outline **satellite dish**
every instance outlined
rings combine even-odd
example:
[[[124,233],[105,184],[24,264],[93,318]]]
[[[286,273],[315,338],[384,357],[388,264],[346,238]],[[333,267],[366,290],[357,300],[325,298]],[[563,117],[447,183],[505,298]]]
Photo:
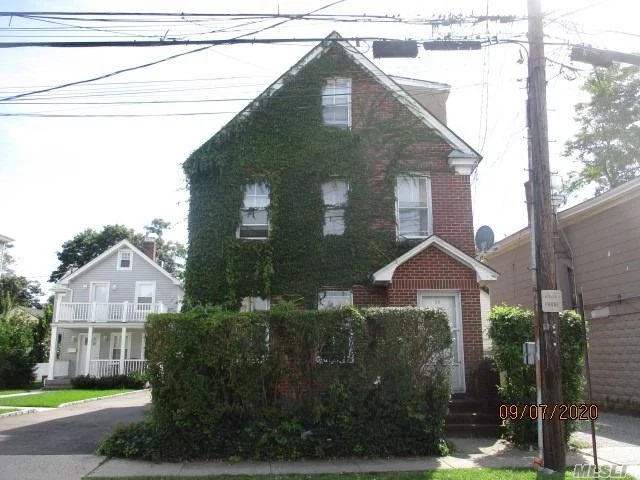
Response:
[[[479,228],[476,233],[475,238],[475,243],[477,248],[482,252],[486,252],[493,246],[494,242],[494,234],[492,230],[489,226],[484,225]]]

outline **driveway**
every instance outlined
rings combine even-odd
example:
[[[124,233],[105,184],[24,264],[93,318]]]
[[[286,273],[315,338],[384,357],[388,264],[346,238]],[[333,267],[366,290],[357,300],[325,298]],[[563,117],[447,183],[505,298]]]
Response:
[[[132,422],[142,419],[144,412],[150,408],[150,395],[148,390],[125,395],[29,414],[0,418],[0,455],[59,455],[92,454],[99,444],[119,422]]]

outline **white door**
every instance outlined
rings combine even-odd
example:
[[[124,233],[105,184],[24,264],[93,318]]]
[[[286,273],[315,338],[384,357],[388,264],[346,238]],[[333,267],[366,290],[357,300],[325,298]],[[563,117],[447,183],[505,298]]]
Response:
[[[89,373],[86,369],[86,359],[88,343],[88,334],[84,333],[78,335],[78,348],[76,370],[76,375],[88,375]],[[94,333],[91,350],[91,360],[95,360],[99,359],[100,345],[100,334]]]
[[[108,306],[110,285],[109,282],[91,282],[90,297],[90,302],[95,302],[95,321],[108,321]]]
[[[463,357],[464,359],[461,323],[461,314],[459,306],[458,297],[457,293],[442,293],[434,292],[425,293],[419,293],[418,303],[421,308],[440,309],[446,313],[452,333],[452,353],[451,386],[453,392],[465,392],[464,366]]]

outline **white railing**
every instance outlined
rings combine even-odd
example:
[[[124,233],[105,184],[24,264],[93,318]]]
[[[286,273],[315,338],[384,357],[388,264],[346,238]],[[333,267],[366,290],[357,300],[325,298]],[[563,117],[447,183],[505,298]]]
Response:
[[[55,317],[55,322],[77,322],[88,323],[121,322],[145,322],[149,313],[164,313],[167,311],[165,306],[161,303],[132,303],[128,302],[116,303],[76,302],[61,302]]]
[[[89,376],[100,377],[104,377],[122,374],[141,373],[145,372],[147,367],[147,361],[138,359],[128,359],[124,360],[123,369],[121,373],[120,366],[120,360],[103,359],[101,360],[90,360],[89,371]]]

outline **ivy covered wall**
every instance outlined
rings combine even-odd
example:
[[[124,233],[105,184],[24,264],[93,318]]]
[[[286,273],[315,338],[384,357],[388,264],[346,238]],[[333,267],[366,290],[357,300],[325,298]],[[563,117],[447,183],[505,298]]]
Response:
[[[413,246],[415,242],[397,243],[395,237],[395,185],[397,174],[428,172],[437,186],[437,179],[454,176],[446,161],[451,148],[366,72],[349,58],[337,43],[284,81],[284,85],[272,95],[264,97],[248,116],[239,116],[192,154],[184,164],[190,190],[189,253],[185,277],[186,295],[192,303],[237,306],[243,296],[282,296],[301,300],[301,304],[314,307],[318,290],[327,286],[347,289],[356,284],[367,284],[370,274]],[[245,184],[263,182],[270,187],[269,239],[264,241],[236,239]],[[322,92],[326,79],[332,77],[352,78],[352,126],[351,130],[324,126],[322,116]],[[324,209],[321,184],[335,179],[345,180],[350,187],[345,217],[344,235],[323,236]]]

